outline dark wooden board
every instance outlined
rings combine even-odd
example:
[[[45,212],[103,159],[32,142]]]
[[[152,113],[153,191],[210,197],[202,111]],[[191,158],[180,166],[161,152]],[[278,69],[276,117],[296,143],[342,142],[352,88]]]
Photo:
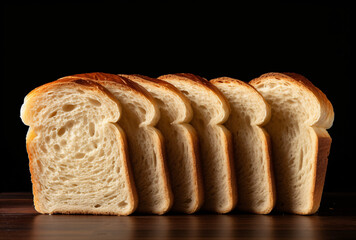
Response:
[[[31,193],[0,193],[0,239],[67,239],[95,239],[99,240],[108,239],[306,239],[356,239],[356,194],[352,193],[324,194],[321,208],[317,214],[310,216],[302,216],[274,213],[267,215],[257,215],[235,212],[224,215],[220,215],[208,213],[201,213],[193,215],[168,214],[163,216],[145,215],[134,215],[125,217],[111,216],[76,215],[41,215],[34,210]]]

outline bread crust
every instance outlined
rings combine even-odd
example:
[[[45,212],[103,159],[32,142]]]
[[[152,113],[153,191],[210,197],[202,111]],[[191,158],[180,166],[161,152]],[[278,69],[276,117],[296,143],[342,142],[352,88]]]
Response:
[[[220,78],[211,79],[210,82],[217,85],[220,84],[228,84],[233,85],[237,88],[244,88],[248,90],[246,91],[253,92],[254,96],[258,96],[259,100],[265,104],[264,108],[266,112],[265,112],[264,116],[257,120],[253,124],[260,127],[259,129],[262,133],[260,138],[263,143],[265,151],[263,155],[265,156],[266,172],[268,184],[269,200],[270,205],[262,211],[257,211],[254,209],[239,209],[250,211],[254,213],[261,214],[267,214],[271,212],[275,205],[276,199],[276,194],[274,180],[274,176],[273,169],[271,161],[271,144],[269,135],[266,130],[261,127],[268,123],[271,117],[271,110],[268,104],[260,93],[251,85],[240,80],[228,77],[218,77]],[[239,204],[237,204],[237,208],[239,208]]]
[[[227,109],[226,114],[220,119],[218,123],[214,123],[224,132],[224,139],[222,139],[224,143],[224,153],[226,161],[225,163],[227,167],[227,177],[229,184],[228,189],[229,205],[224,207],[226,208],[219,210],[215,209],[210,209],[206,206],[203,205],[203,208],[221,213],[225,213],[229,212],[236,206],[238,198],[236,188],[235,174],[234,169],[234,165],[232,157],[232,138],[230,132],[222,125],[228,118],[231,111],[228,101],[224,95],[220,91],[220,90],[207,80],[199,76],[189,73],[178,73],[174,74],[169,74],[158,77],[158,79],[165,81],[175,80],[184,81],[190,84],[196,84],[205,88],[217,96],[223,108]]]
[[[25,125],[31,126],[32,120],[28,110],[31,108],[31,99],[42,94],[42,93],[47,91],[47,90],[56,86],[61,85],[68,84],[73,86],[74,87],[87,87],[94,91],[98,93],[105,94],[112,100],[117,103],[118,106],[121,113],[120,105],[116,98],[114,98],[110,92],[105,88],[101,85],[93,81],[78,79],[74,82],[73,79],[58,79],[58,80],[44,84],[34,89],[29,93],[25,96],[24,103],[21,108],[21,118]],[[119,120],[118,119],[114,119],[111,121],[115,122]],[[118,118],[120,117],[119,115]]]
[[[238,200],[237,187],[236,182],[236,178],[234,168],[235,170],[235,165],[233,159],[233,158],[232,136],[229,130],[225,128],[221,128],[225,133],[225,140],[224,138],[225,144],[224,143],[225,149],[225,158],[226,162],[225,163],[228,167],[227,176],[228,174],[228,181],[231,182],[230,188],[228,189],[230,198],[229,205],[223,210],[218,213],[226,213],[230,212],[236,207]]]
[[[154,111],[159,113],[159,111],[158,107],[153,97],[143,88],[138,84],[134,82],[123,76],[118,75],[99,72],[93,72],[91,73],[85,73],[68,76],[62,78],[59,80],[74,79],[87,79],[92,81],[101,82],[109,82],[113,84],[117,87],[123,87],[128,91],[133,91],[137,94],[146,99],[152,103],[151,106],[155,108]],[[159,114],[156,116],[152,116],[145,121],[145,124],[150,125],[154,125],[158,122],[160,115],[159,117]]]
[[[255,213],[262,214],[268,214],[272,211],[276,204],[277,195],[276,191],[275,178],[274,170],[272,160],[272,144],[270,136],[266,130],[262,128],[260,129],[264,132],[265,138],[265,148],[268,149],[268,153],[266,153],[266,160],[267,166],[270,166],[268,172],[267,170],[268,178],[268,186],[269,184],[271,191],[269,192],[270,200],[269,198],[270,204],[271,202],[270,207],[261,212],[257,212]]]
[[[298,86],[316,98],[316,99],[320,105],[320,113],[318,117],[314,121],[310,126],[315,126],[323,128],[328,129],[332,126],[334,118],[334,113],[333,108],[331,103],[323,92],[312,84],[308,79],[301,75],[296,73],[280,73],[272,72],[264,74],[259,77],[254,79],[249,82],[252,86],[257,85],[271,78],[281,80],[287,81]]]
[[[110,82],[114,84],[119,88],[125,86],[127,91],[135,91],[135,93],[140,95],[144,98],[148,100],[155,109],[154,112],[160,113],[159,112],[159,109],[154,99],[149,92],[138,84],[132,81],[124,76],[112,74],[97,72],[87,73],[74,75],[66,77],[67,78],[74,79],[78,78],[83,79],[87,79],[100,82]],[[154,131],[157,145],[155,145],[155,151],[157,154],[157,159],[161,159],[157,162],[161,165],[160,167],[163,171],[160,173],[162,177],[164,184],[163,188],[165,193],[166,205],[160,211],[148,212],[146,213],[152,213],[161,215],[165,213],[170,210],[173,204],[173,196],[172,192],[170,188],[170,184],[164,150],[164,140],[162,135],[158,129],[154,128]],[[145,122],[149,127],[153,127],[157,123],[159,119],[159,114],[157,116],[153,116]],[[145,212],[138,207],[137,211]],[[132,179],[133,178],[131,173],[130,175]],[[132,167],[130,164],[130,170]]]
[[[221,104],[224,108],[228,109],[228,111],[225,115],[223,119],[221,119],[221,123],[224,123],[228,118],[231,111],[230,104],[229,106],[228,101],[224,95],[212,84],[206,79],[197,75],[196,75],[189,73],[178,73],[174,74],[170,74],[159,76],[158,79],[165,80],[173,79],[177,79],[181,81],[187,81],[190,83],[194,83],[200,85],[198,86],[203,86],[209,90],[209,91],[213,91],[213,93],[217,95],[219,99]]]
[[[194,150],[193,157],[194,155],[193,163],[195,171],[195,178],[196,180],[194,184],[195,184],[195,189],[197,189],[197,193],[196,191],[198,202],[197,200],[195,206],[190,209],[190,210],[186,211],[186,213],[191,214],[201,209],[202,206],[204,202],[203,178],[202,176],[201,163],[199,152],[199,140],[195,129],[191,126],[191,128],[189,129],[191,138],[188,138],[189,142],[190,140],[190,145],[192,145],[192,149]]]
[[[26,145],[29,161],[29,165],[31,176],[32,188],[33,196],[34,206],[36,210],[37,211],[44,214],[45,213],[42,209],[40,202],[38,198],[38,194],[40,190],[37,185],[37,184],[39,181],[37,177],[38,176],[32,173],[34,173],[33,164],[34,159],[30,150],[30,147],[29,147],[31,143],[36,136],[36,134],[32,130],[31,127],[28,131],[26,138]]]
[[[301,75],[296,73],[277,73],[273,72],[264,74],[257,78],[250,81],[251,86],[261,84],[269,79],[275,79],[289,82],[301,88],[307,93],[313,96],[320,106],[319,114],[309,126],[314,130],[316,140],[315,143],[316,154],[313,158],[313,165],[316,166],[312,176],[313,176],[313,184],[311,194],[311,202],[309,207],[304,211],[296,211],[293,209],[283,209],[286,211],[292,213],[303,215],[308,215],[313,214],[319,209],[323,189],[330,150],[332,140],[326,130],[332,126],[334,118],[334,113],[332,105],[324,93],[312,84],[308,79]]]
[[[333,139],[329,136],[323,136],[318,133],[318,131],[316,131],[317,135],[317,155],[315,156],[316,162],[316,171],[314,172],[315,176],[314,175],[315,182],[313,191],[312,196],[313,194],[313,203],[310,210],[310,211],[305,212],[300,214],[314,214],[319,208],[323,191],[328,162],[328,158],[330,151],[332,140]]]
[[[94,72],[90,73],[87,73],[77,74],[65,77],[62,79],[69,78],[75,78],[88,79],[98,81],[109,81],[121,84],[127,86],[132,89],[136,90],[137,92],[138,93],[149,99],[153,104],[155,103],[153,98],[146,90],[136,83],[123,76],[119,75],[112,74],[100,72]]]
[[[175,87],[171,84],[167,82],[154,78],[137,74],[128,75],[120,74],[119,76],[125,77],[140,84],[148,84],[152,87],[161,89],[166,92],[177,97],[180,101],[184,103],[184,107],[186,110],[185,119],[176,119],[170,124],[177,124],[184,125],[187,132],[188,132],[186,140],[190,143],[191,148],[189,148],[190,152],[191,162],[189,163],[192,167],[192,171],[194,184],[194,191],[195,205],[189,209],[183,209],[179,208],[175,205],[176,201],[173,202],[172,210],[180,211],[189,214],[193,213],[200,209],[200,208],[203,203],[203,196],[202,181],[200,169],[196,168],[200,167],[199,160],[199,154],[197,150],[198,140],[195,130],[189,125],[190,127],[187,126],[187,123],[189,123],[193,116],[193,111],[191,107],[189,99]],[[168,163],[166,160],[166,166],[168,167]],[[168,168],[167,172],[169,173]]]
[[[128,177],[131,175],[127,160],[127,147],[125,135],[119,127],[118,129],[121,134],[119,139],[124,147],[125,149],[121,152],[124,154],[123,159],[123,164],[126,165],[125,170],[125,175],[130,187],[130,199],[132,202],[132,207],[125,213],[121,213],[96,210],[93,209],[81,210],[74,209],[54,212],[47,212],[42,209],[42,205],[38,197],[40,191],[38,183],[39,182],[34,170],[33,165],[34,158],[30,149],[30,145],[36,136],[36,134],[31,127],[32,123],[32,117],[30,114],[29,110],[34,103],[32,101],[35,97],[39,96],[50,89],[62,85],[68,85],[68,87],[89,88],[93,91],[107,95],[112,100],[117,103],[118,108],[121,113],[120,105],[116,98],[105,88],[98,83],[85,79],[64,78],[43,85],[31,91],[25,98],[24,104],[21,109],[21,117],[24,123],[30,127],[26,139],[26,145],[29,161],[29,166],[31,174],[31,179],[33,188],[34,202],[35,208],[38,212],[51,214],[55,213],[72,214],[96,214],[119,215],[129,215],[137,208],[137,200],[134,182]],[[118,122],[119,116],[115,119],[111,119],[112,122]]]
[[[256,121],[256,123],[255,124],[261,127],[268,123],[271,117],[271,110],[267,102],[259,92],[251,85],[242,81],[228,77],[218,77],[220,78],[211,79],[210,82],[214,84],[220,83],[235,84],[242,87],[246,88],[250,91],[254,91],[259,98],[262,103],[263,101],[266,106],[265,108],[266,112],[264,117],[259,120],[261,121]]]
[[[160,215],[162,215],[169,211],[172,208],[174,199],[172,191],[170,186],[171,186],[167,164],[166,155],[164,145],[164,138],[160,131],[158,129],[154,129],[157,131],[155,131],[159,140],[157,141],[158,145],[155,146],[159,155],[157,157],[161,159],[160,164],[161,162],[161,169],[163,170],[161,173],[163,177],[165,184],[164,183],[165,196],[166,200],[165,202],[166,204],[164,208],[163,208],[159,211],[151,212]]]
[[[170,93],[175,95],[179,98],[184,102],[184,106],[187,110],[185,119],[180,120],[180,123],[189,122],[190,122],[193,116],[193,111],[191,107],[189,99],[174,86],[173,85],[169,83],[159,79],[137,74],[128,75],[124,74],[119,74],[119,76],[127,78],[134,82],[143,83],[149,83],[153,86],[170,92]]]

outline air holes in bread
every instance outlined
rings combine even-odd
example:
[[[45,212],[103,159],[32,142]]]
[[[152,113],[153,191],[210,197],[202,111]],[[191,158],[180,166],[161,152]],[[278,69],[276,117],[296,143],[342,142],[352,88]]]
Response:
[[[98,107],[101,106],[101,103],[98,101],[94,99],[90,98],[88,98],[89,103],[94,106]]]
[[[90,122],[89,125],[89,134],[91,137],[94,136],[95,132],[95,124],[92,122]]]
[[[76,153],[75,158],[78,159],[82,159],[85,155],[85,153]]]
[[[60,128],[57,133],[58,136],[62,136],[65,132],[66,130],[66,126],[64,126]]]
[[[47,150],[45,146],[43,145],[41,145],[40,148],[44,153],[47,153]]]
[[[95,149],[99,148],[98,147],[98,146],[97,142],[93,141],[95,142],[92,142],[92,147]]]
[[[53,147],[55,151],[59,151],[60,150],[60,146],[57,144],[56,143]]]
[[[121,201],[118,205],[120,208],[123,207],[125,207],[128,203],[125,201]]]
[[[52,112],[49,116],[49,118],[51,118],[57,115],[57,111]]]
[[[64,112],[69,112],[75,109],[76,105],[68,104],[64,104],[62,108]]]
[[[97,204],[93,207],[98,208],[102,206],[99,204]]]
[[[57,131],[57,135],[61,137],[61,136],[65,134],[66,130],[72,127],[73,127],[74,123],[74,121],[72,120],[70,121],[69,121],[62,127]]]
[[[64,140],[61,140],[60,144],[61,146],[65,146],[67,143],[67,141],[63,139]]]
[[[100,150],[99,157],[103,157],[105,153],[104,152],[103,150]]]
[[[75,121],[71,120],[67,122],[65,126],[66,128],[70,128],[73,127],[74,123],[74,122]]]

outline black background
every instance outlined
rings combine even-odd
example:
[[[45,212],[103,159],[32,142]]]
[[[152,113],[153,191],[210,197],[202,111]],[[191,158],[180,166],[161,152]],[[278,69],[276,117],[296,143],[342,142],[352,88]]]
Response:
[[[276,2],[263,3],[251,1],[246,5],[216,1],[212,3],[154,2],[121,1],[114,5],[106,2],[76,2],[44,3],[2,3],[1,8],[1,138],[0,191],[31,191],[31,185],[25,143],[27,128],[20,120],[20,107],[26,94],[34,88],[45,83],[70,74],[99,71],[113,73],[137,73],[155,77],[166,73],[188,72],[200,75],[209,79],[222,76],[228,76],[248,81],[266,72],[295,72],[303,74],[325,93],[333,104],[335,112],[334,126],[328,131],[333,139],[326,180],[325,191],[333,192],[348,191],[356,191],[355,166],[353,126],[354,98],[350,98],[353,85],[353,69],[355,65],[354,41],[351,35],[355,34],[352,16],[352,7],[343,3],[326,4],[321,1],[316,3],[293,1],[288,3]]]

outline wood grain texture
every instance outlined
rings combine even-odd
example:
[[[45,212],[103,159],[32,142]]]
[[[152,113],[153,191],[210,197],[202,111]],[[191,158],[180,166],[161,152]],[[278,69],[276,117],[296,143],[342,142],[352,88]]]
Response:
[[[120,216],[66,215],[42,215],[35,212],[31,195],[19,193],[15,194],[0,193],[0,239],[44,239],[48,240],[57,239],[184,239],[324,239],[356,239],[356,208],[354,204],[356,197],[356,193],[340,194],[325,194],[319,212],[311,216],[286,215],[274,213],[269,215],[256,215],[234,212],[230,214],[222,215],[203,213],[192,215],[167,215],[163,216],[145,215]]]

